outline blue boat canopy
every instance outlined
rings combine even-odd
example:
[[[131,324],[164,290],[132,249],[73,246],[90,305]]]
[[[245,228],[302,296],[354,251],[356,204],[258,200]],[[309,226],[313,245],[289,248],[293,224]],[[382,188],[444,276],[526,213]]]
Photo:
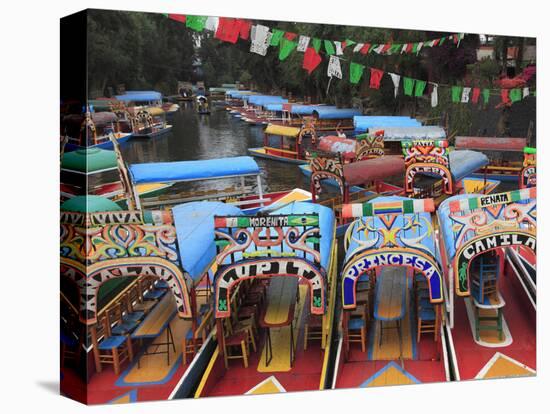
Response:
[[[242,99],[243,97],[251,95],[256,93],[249,90],[230,90],[226,92],[226,95],[232,98],[238,99]]]
[[[449,152],[449,157],[450,171],[455,181],[461,180],[462,179],[473,173],[489,164],[489,160],[487,156],[481,152],[468,150],[457,150]]]
[[[128,91],[123,95],[117,95],[115,99],[122,101],[144,102],[151,101],[157,101],[162,100],[162,93],[155,91]]]
[[[249,95],[251,96],[244,98],[247,100],[249,104],[256,105],[265,105],[269,103],[287,103],[289,99],[286,99],[281,96],[258,95]]]
[[[239,216],[244,214],[238,207],[228,204],[220,202],[199,201],[182,204],[177,206],[172,209],[176,231],[181,265],[194,282],[198,282],[204,273],[208,271],[216,256],[216,252],[214,230],[214,215],[226,215]]]
[[[368,133],[374,133],[377,131],[384,130],[384,136],[383,134],[384,141],[399,141],[409,139],[446,139],[446,134],[444,128],[437,126],[424,126],[402,127],[403,126],[395,127],[392,126],[388,127],[375,127],[368,128]]]
[[[292,104],[290,112],[291,114],[300,115],[312,115],[314,110],[321,107],[328,109],[329,108],[336,109],[336,107],[334,106],[312,105],[301,105],[303,104],[296,105]]]
[[[165,162],[133,164],[129,166],[130,173],[132,180],[135,184],[165,182],[192,181],[196,180],[260,174],[260,168],[251,156],[241,156],[239,157],[233,157],[216,159],[189,161]]]
[[[264,105],[264,106],[266,110],[271,111],[279,112],[283,110],[283,103],[268,103]]]
[[[375,128],[394,127],[418,127],[422,126],[421,122],[420,122],[415,119],[405,116],[354,116],[354,127],[357,132],[366,132],[370,128],[377,127]]]
[[[361,110],[353,108],[339,108],[320,106],[315,108],[312,114],[320,119],[346,119],[361,115]]]

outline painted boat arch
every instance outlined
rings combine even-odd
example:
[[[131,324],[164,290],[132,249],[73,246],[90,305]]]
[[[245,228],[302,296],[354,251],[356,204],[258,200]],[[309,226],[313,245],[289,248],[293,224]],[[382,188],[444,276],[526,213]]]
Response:
[[[231,288],[244,280],[255,278],[266,278],[282,276],[297,277],[306,281],[310,290],[310,311],[315,314],[324,315],[326,308],[327,279],[321,253],[320,214],[314,213],[275,214],[267,216],[217,216],[215,220],[218,269],[214,277],[215,318],[228,318],[232,309],[229,305]],[[317,209],[321,206],[310,205],[310,210]],[[298,205],[305,203],[292,203]]]
[[[489,195],[465,194],[452,197],[442,203],[438,210],[438,215],[447,258],[453,266],[455,287],[455,291],[458,296],[470,296],[470,280],[469,269],[474,258],[484,253],[504,247],[520,246],[529,249],[536,255],[536,187],[530,188]]]
[[[523,164],[522,168],[520,172],[519,183],[519,188],[525,188],[536,187],[536,174],[537,170],[536,165],[536,148],[526,147],[524,149],[524,157]]]
[[[360,276],[370,270],[385,266],[401,266],[410,268],[423,274],[428,282],[431,303],[443,303],[443,279],[435,244],[435,236],[430,213],[434,210],[434,203],[432,199],[420,200],[413,200],[402,197],[379,197],[372,202],[361,204],[348,204],[343,207],[343,217],[357,217],[348,228],[345,238],[346,257],[342,273],[342,303],[344,309],[354,309],[356,305],[356,283]]]

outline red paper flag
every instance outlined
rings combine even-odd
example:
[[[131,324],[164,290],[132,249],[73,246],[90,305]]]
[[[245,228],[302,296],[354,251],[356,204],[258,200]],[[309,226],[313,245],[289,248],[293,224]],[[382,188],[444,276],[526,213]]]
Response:
[[[440,40],[441,39],[435,39],[433,43],[433,46],[437,46],[439,44]]]
[[[248,40],[251,28],[251,22],[247,20],[241,20],[240,22],[239,37],[244,40]]]
[[[183,23],[187,22],[186,21],[186,15],[176,14],[168,14],[168,17],[173,20]]]
[[[413,48],[413,44],[412,43],[408,43],[406,44],[405,53],[411,53],[411,52]]]
[[[220,17],[218,27],[216,32],[215,37],[223,41],[231,43],[236,43],[240,32],[240,26],[241,28],[240,20],[231,18]]]
[[[390,43],[386,43],[383,47],[380,52],[380,54],[384,54],[385,53],[390,49],[391,45]]]
[[[290,32],[286,32],[284,35],[285,38],[290,41],[294,40],[297,36],[297,34],[295,33]]]
[[[302,67],[308,71],[308,74],[311,74],[314,69],[321,63],[321,56],[317,53],[313,47],[308,47],[305,53],[304,54],[303,66]]]
[[[511,102],[509,96],[509,90],[507,89],[501,89],[501,96],[502,104],[507,105],[511,105]]]
[[[362,54],[366,54],[368,53],[371,46],[371,44],[370,43],[366,43],[360,50],[361,55]]]
[[[476,88],[478,87],[472,89],[472,95],[471,99],[472,103],[477,104],[479,99],[480,93],[480,88]]]
[[[384,73],[384,71],[378,69],[370,68],[370,82],[369,87],[375,89],[379,89],[380,85],[381,79]]]

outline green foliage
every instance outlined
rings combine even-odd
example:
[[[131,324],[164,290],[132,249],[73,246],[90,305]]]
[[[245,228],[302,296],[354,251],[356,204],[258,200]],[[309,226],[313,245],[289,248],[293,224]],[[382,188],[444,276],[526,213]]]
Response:
[[[175,92],[178,80],[186,80],[191,77],[194,51],[192,34],[181,23],[173,21],[160,14],[118,11],[88,10],[88,69],[89,89],[91,98],[104,94],[107,85],[115,89],[118,84],[125,84],[126,89],[156,89],[166,94]]]

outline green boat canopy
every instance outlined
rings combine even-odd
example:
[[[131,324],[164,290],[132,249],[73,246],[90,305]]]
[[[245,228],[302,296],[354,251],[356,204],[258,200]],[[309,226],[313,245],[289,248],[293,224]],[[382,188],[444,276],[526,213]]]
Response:
[[[75,196],[67,200],[61,204],[61,211],[68,211],[85,213],[115,211],[120,211],[122,210],[120,206],[114,202],[104,197],[92,195]]]
[[[115,151],[106,150],[99,148],[86,148],[64,153],[61,164],[61,168],[64,170],[70,170],[85,173],[91,173],[113,169],[117,168],[117,161]]]

